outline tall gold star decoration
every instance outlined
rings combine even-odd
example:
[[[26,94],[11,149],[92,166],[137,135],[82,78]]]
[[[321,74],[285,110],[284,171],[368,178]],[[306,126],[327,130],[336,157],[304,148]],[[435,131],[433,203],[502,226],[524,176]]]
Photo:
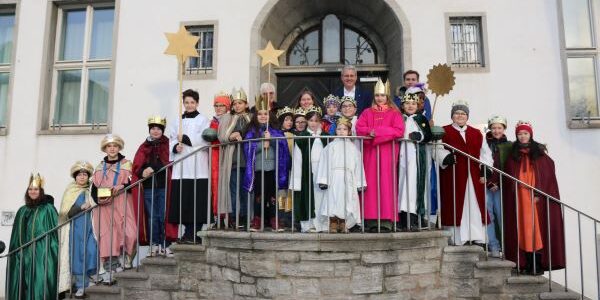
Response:
[[[428,87],[436,96],[432,112],[431,118],[433,119],[437,102],[439,97],[448,94],[454,88],[455,82],[454,71],[446,64],[439,64],[433,66],[429,71],[427,76],[428,82],[427,81]]]
[[[279,66],[279,62],[278,58],[285,52],[282,50],[278,50],[274,48],[271,41],[269,41],[264,49],[256,51],[261,58],[261,67],[268,65],[268,81],[271,82],[271,65]]]
[[[180,70],[178,73],[179,85],[179,91],[177,99],[178,103],[179,119],[179,128],[178,133],[181,138],[182,130],[182,106],[180,100],[182,93],[182,79],[186,61],[188,57],[199,57],[198,53],[196,49],[196,45],[200,37],[191,35],[186,29],[185,26],[181,25],[177,33],[164,33],[169,43],[167,48],[163,54],[176,56],[179,64]]]

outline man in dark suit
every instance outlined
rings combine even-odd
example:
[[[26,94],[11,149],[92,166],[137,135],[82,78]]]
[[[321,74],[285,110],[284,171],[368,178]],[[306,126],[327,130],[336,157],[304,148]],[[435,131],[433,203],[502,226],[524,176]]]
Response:
[[[366,91],[359,88],[356,84],[358,79],[357,72],[356,68],[352,65],[347,65],[342,68],[341,75],[341,79],[343,86],[335,91],[334,95],[339,96],[337,97],[349,96],[354,98],[357,104],[357,111],[356,115],[359,116],[361,112],[372,105],[373,96],[371,91]]]

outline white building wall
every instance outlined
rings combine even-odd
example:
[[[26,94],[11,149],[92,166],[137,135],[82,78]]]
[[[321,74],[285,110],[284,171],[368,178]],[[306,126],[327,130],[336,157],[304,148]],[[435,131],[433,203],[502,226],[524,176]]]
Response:
[[[406,67],[420,71],[424,79],[431,65],[447,61],[445,13],[484,12],[487,19],[487,42],[489,57],[489,73],[456,73],[456,88],[439,102],[434,116],[438,125],[448,124],[451,101],[461,98],[470,102],[471,122],[475,124],[484,123],[491,114],[507,115],[510,123],[508,137],[514,139],[513,124],[520,119],[530,120],[534,126],[534,137],[548,145],[550,156],[554,159],[563,201],[600,219],[600,202],[594,200],[600,193],[600,129],[570,130],[566,124],[558,19],[555,1],[541,0],[478,1],[468,0],[445,1],[423,0],[419,1],[397,0],[410,22],[412,47],[412,61]],[[168,1],[152,0],[120,0],[119,5],[112,132],[121,135],[126,143],[124,154],[130,159],[147,134],[146,117],[159,113],[171,120],[175,119],[178,88],[175,58],[163,55],[167,42],[163,32],[177,32],[180,22],[217,20],[216,79],[185,81],[184,87],[198,89],[202,114],[212,115],[212,96],[220,90],[241,86],[247,91],[258,87],[248,87],[249,60],[253,54],[249,49],[251,27],[266,0],[195,1],[191,0]],[[19,5],[16,57],[13,70],[9,134],[0,138],[0,211],[15,211],[23,204],[22,199],[30,172],[36,169],[47,178],[46,192],[56,197],[55,206],[59,207],[63,190],[69,181],[69,168],[75,160],[84,159],[96,164],[104,156],[99,150],[100,135],[38,135],[38,108],[40,101],[40,82],[47,1],[23,0]],[[0,240],[9,243],[11,227],[0,227]],[[578,253],[569,253],[569,263],[579,264]],[[568,231],[568,240],[575,242],[576,232]],[[0,260],[0,269],[4,271],[6,260]],[[4,272],[0,272],[0,282],[4,282]],[[5,287],[0,283],[0,295]]]

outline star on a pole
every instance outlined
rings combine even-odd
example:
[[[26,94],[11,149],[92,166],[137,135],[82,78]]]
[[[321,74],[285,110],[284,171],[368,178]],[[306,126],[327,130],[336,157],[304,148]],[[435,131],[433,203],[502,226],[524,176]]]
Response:
[[[200,37],[191,35],[185,28],[184,26],[180,26],[178,32],[174,33],[165,33],[166,37],[168,40],[169,44],[164,54],[176,56],[180,62],[185,61],[189,57],[199,57],[198,53],[195,47]]]
[[[260,50],[257,51],[257,53],[261,58],[262,61],[261,66],[262,67],[266,66],[268,64],[272,64],[276,66],[280,66],[279,65],[278,57],[282,55],[284,51],[275,49],[272,44],[270,40],[267,45],[264,49]]]

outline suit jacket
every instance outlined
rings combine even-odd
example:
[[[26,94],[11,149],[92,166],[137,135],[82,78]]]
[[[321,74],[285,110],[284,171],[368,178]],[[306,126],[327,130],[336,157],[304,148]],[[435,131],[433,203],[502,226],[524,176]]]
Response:
[[[373,97],[372,93],[369,92],[360,88],[359,86],[355,86],[355,96],[354,98],[357,104],[357,111],[356,115],[360,117],[361,112],[368,108],[372,106]],[[334,94],[335,95],[339,97],[343,97],[344,95],[344,88],[342,85],[342,87],[336,90]]]

